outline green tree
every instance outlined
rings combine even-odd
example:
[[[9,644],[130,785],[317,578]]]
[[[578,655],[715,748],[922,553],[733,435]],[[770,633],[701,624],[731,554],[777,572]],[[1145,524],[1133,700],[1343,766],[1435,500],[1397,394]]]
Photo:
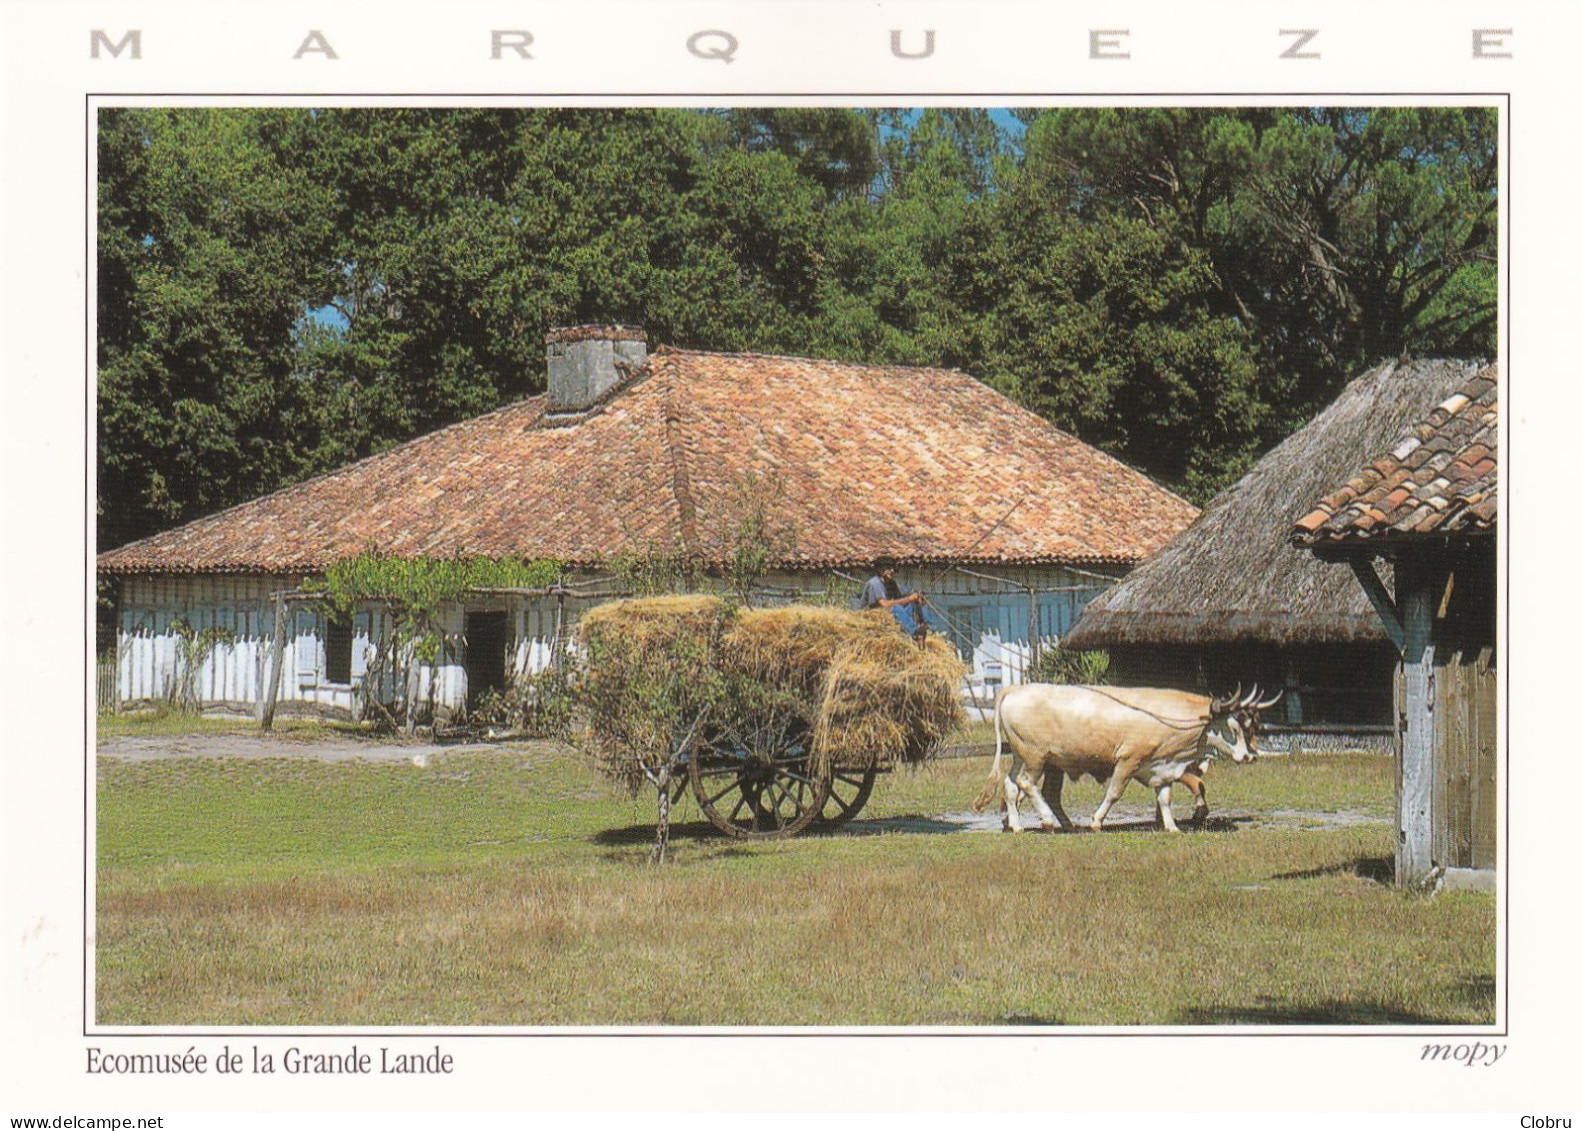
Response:
[[[1169,120],[1117,117],[1111,130],[1098,129],[1093,116],[1055,112],[1031,118],[1019,161],[1001,163],[988,223],[979,225],[958,272],[962,307],[983,309],[973,368],[1043,416],[1175,486],[1199,494],[1208,488],[1225,451],[1246,446],[1255,436],[1262,407],[1251,339],[1235,319],[1216,311],[1217,281],[1210,256],[1188,236],[1189,215],[1174,210],[1140,208],[1121,193],[1135,188],[1133,161],[1166,130]],[[1116,190],[1107,199],[1096,190],[1090,178],[1102,178]],[[1110,148],[1095,161],[1095,132]]]
[[[829,199],[867,196],[880,169],[875,116],[861,110],[839,108],[782,107],[728,110],[724,114],[728,127],[721,141],[746,153],[776,152],[793,161],[798,176],[821,187]]]
[[[978,249],[984,278],[1004,279],[983,374],[1002,379],[1034,408],[1199,499],[1206,498],[1335,395],[1342,384],[1368,365],[1407,352],[1492,356],[1495,303],[1495,117],[1484,109],[1162,109],[1052,110],[1026,115],[1025,157],[1000,187],[997,254]]]
[[[1305,309],[1311,313],[1304,338],[1340,368],[1356,367],[1404,352],[1493,355],[1495,326],[1496,118],[1491,109],[1375,108],[1286,112],[1258,138],[1255,150],[1237,155],[1252,165],[1226,218],[1247,217],[1266,271],[1285,282],[1281,312]]]
[[[333,467],[400,440],[478,413],[532,390],[526,374],[541,366],[542,330],[522,309],[509,313],[500,291],[515,281],[504,269],[513,246],[506,193],[518,170],[516,135],[509,118],[493,111],[371,110],[317,111],[302,136],[297,160],[334,193],[334,239],[325,274],[332,285],[312,299],[317,314],[297,328],[297,372],[312,399],[314,430],[311,461],[316,470]]]
[[[1494,353],[1496,116],[1483,108],[1229,108],[1056,109],[1018,112],[1022,133],[986,109],[108,109],[99,120],[99,410],[101,547],[215,510],[543,389],[543,332],[553,325],[606,319],[642,324],[656,341],[697,348],[799,353],[887,363],[958,366],[988,380],[1055,422],[1202,500],[1327,401],[1366,364],[1403,353]]]
[[[1179,247],[1207,254],[1216,285],[1208,307],[1252,332],[1277,407],[1309,412],[1334,397],[1340,384],[1365,366],[1406,352],[1492,356],[1495,309],[1496,117],[1489,108],[1421,108],[1213,109],[1050,110],[1031,119],[1028,164],[1042,167],[1055,196],[1084,221],[1117,217],[1142,221]]]
[[[98,352],[98,484],[103,546],[114,545],[289,481],[304,469],[303,452],[296,438],[305,405],[292,378],[294,334],[304,311],[304,296],[314,291],[329,231],[326,190],[281,158],[276,145],[301,117],[292,111],[148,110],[102,110],[99,131]]]
[[[880,167],[872,194],[831,214],[828,249],[831,268],[820,303],[826,352],[868,360],[915,365],[954,365],[974,369],[983,356],[980,340],[985,318],[997,296],[974,288],[966,276],[974,250],[992,236],[992,206],[1001,165],[1010,158],[1007,139],[986,110],[932,108],[917,112],[886,110],[873,115],[879,142]]]

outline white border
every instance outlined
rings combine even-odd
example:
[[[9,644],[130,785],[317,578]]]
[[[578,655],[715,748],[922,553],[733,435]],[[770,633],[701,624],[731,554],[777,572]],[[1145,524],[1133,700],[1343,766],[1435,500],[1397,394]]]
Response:
[[[1564,884],[1564,810],[1545,811],[1549,705],[1567,702],[1541,647],[1512,656],[1508,647],[1507,678],[1517,677],[1501,725],[1508,741],[1530,745],[1502,784],[1511,790],[1511,872],[1501,886],[1516,898],[1508,919],[1501,899],[1501,985],[1511,986],[1509,1051],[1496,1069],[1445,1069],[1414,1060],[1421,1038],[1275,1034],[492,1037],[452,1041],[467,1070],[458,1079],[359,1088],[356,1081],[88,1080],[82,1072],[82,737],[62,735],[58,720],[81,709],[80,688],[64,685],[39,698],[36,671],[89,670],[92,650],[81,640],[82,562],[92,563],[77,516],[92,437],[83,435],[83,97],[92,89],[146,90],[128,103],[162,102],[161,92],[299,89],[321,104],[363,103],[357,91],[538,89],[714,90],[719,94],[659,96],[679,106],[759,101],[749,91],[1005,90],[1003,96],[893,95],[828,98],[833,103],[1016,105],[1089,101],[1031,93],[1062,88],[1125,106],[1145,99],[1103,93],[1118,88],[1208,92],[1169,95],[1174,104],[1386,103],[1322,91],[1511,91],[1519,195],[1504,245],[1525,305],[1511,349],[1511,270],[1503,272],[1500,326],[1507,488],[1501,539],[1515,539],[1512,568],[1525,593],[1565,592],[1559,544],[1544,553],[1542,479],[1565,452],[1566,396],[1544,375],[1568,328],[1564,262],[1569,196],[1576,183],[1566,109],[1576,19],[1536,3],[1448,4],[1429,13],[1366,4],[1326,5],[1323,13],[1259,14],[1252,5],[1213,3],[1181,12],[1160,3],[1100,3],[1072,14],[1035,5],[595,2],[577,8],[460,6],[438,18],[416,5],[359,10],[295,4],[236,11],[162,2],[5,8],[4,639],[38,641],[24,655],[7,648],[1,685],[10,726],[8,782],[0,783],[5,875],[6,1043],[0,1048],[0,1111],[760,1110],[1562,1111],[1571,1073],[1561,1049],[1574,1002]],[[555,50],[525,75],[479,61],[477,28],[531,26]],[[702,72],[674,48],[677,28],[728,26],[756,47],[729,66]],[[1324,61],[1283,65],[1261,55],[1269,26],[1323,26]],[[144,27],[145,56],[132,65],[85,59],[88,27]],[[887,60],[887,28],[937,27],[939,65]],[[1131,26],[1133,60],[1106,63],[1086,59],[1085,28]],[[1520,62],[1470,61],[1472,26],[1511,27]],[[338,63],[289,59],[305,28],[322,27],[343,56]],[[717,1065],[725,1082],[709,1095],[679,1085],[675,1066],[702,1059]],[[766,1098],[746,1068],[773,1060],[782,1080],[809,1082]],[[173,1030],[167,1051],[226,1042]],[[1306,90],[1274,97],[1221,95],[1214,90]],[[1503,631],[1523,624],[1521,597]],[[1514,203],[1502,170],[1502,210]],[[1519,970],[1507,971],[1506,935]]]

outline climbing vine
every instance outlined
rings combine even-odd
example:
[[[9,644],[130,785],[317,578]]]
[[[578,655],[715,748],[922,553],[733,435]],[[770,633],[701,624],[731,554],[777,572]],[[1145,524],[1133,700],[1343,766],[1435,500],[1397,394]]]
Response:
[[[235,634],[231,629],[219,626],[197,629],[184,617],[179,615],[170,622],[170,631],[177,643],[177,661],[174,678],[168,692],[169,700],[179,713],[196,714],[201,708],[198,680],[202,667],[218,644],[235,642]]]
[[[390,665],[393,684],[407,701],[407,726],[414,721],[413,696],[398,690],[407,687],[412,662],[434,665],[446,641],[439,618],[443,607],[481,589],[544,589],[556,583],[565,568],[555,560],[526,560],[478,556],[449,559],[401,557],[371,550],[331,563],[322,576],[305,578],[302,585],[333,618],[349,618],[362,603],[384,603],[391,615],[390,637],[378,648],[377,666]],[[370,670],[365,680],[365,697],[373,706],[378,670]]]
[[[441,607],[479,589],[534,589],[550,587],[564,571],[560,563],[549,560],[524,561],[510,558],[471,557],[454,559],[408,558],[366,550],[356,556],[332,562],[321,578],[304,579],[303,590],[320,594],[320,601],[337,616],[350,616],[359,604],[370,601],[386,602],[417,633],[411,639],[420,659],[430,663],[437,655],[440,641],[436,624]]]

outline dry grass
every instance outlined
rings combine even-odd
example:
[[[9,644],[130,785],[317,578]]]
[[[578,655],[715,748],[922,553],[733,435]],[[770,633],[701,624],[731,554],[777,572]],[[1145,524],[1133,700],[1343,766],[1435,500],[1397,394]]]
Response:
[[[766,685],[790,689],[807,698],[817,718],[812,741],[815,755],[846,766],[891,765],[921,762],[966,721],[958,696],[964,669],[956,653],[943,638],[933,637],[921,647],[899,630],[894,618],[883,612],[859,612],[812,606],[742,611],[722,642],[722,661]]]
[[[503,752],[452,756],[422,771],[408,766],[274,762],[242,766],[193,760],[101,766],[97,1020],[112,1024],[777,1024],[1485,1023],[1493,1019],[1494,901],[1486,896],[1414,897],[1372,880],[1391,852],[1386,824],[1312,829],[1242,826],[1174,837],[1143,830],[1080,836],[937,835],[891,832],[746,845],[719,840],[681,811],[670,866],[645,864],[652,805],[615,800],[574,755],[542,743]],[[1260,763],[1211,782],[1217,810],[1380,813],[1389,809],[1387,760],[1346,757]],[[926,829],[940,814],[960,812],[987,769],[981,758],[898,773],[882,780],[855,833],[883,828],[868,817]],[[1073,786],[1072,808],[1091,801]]]
[[[644,653],[668,650],[677,640],[706,637],[721,624],[725,616],[725,604],[721,598],[710,595],[669,595],[641,599],[605,602],[589,609],[580,622],[578,630],[585,639],[602,635],[617,637],[635,652]]]

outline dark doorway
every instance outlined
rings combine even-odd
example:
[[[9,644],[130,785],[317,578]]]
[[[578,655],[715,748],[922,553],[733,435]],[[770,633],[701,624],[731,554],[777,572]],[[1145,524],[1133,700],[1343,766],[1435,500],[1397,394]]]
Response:
[[[466,668],[469,710],[475,706],[479,697],[488,690],[503,690],[506,686],[507,613],[503,611],[469,612],[465,616]]]
[[[332,684],[349,684],[351,680],[351,661],[354,638],[354,627],[351,618],[331,616],[327,622],[325,636],[325,680]]]

